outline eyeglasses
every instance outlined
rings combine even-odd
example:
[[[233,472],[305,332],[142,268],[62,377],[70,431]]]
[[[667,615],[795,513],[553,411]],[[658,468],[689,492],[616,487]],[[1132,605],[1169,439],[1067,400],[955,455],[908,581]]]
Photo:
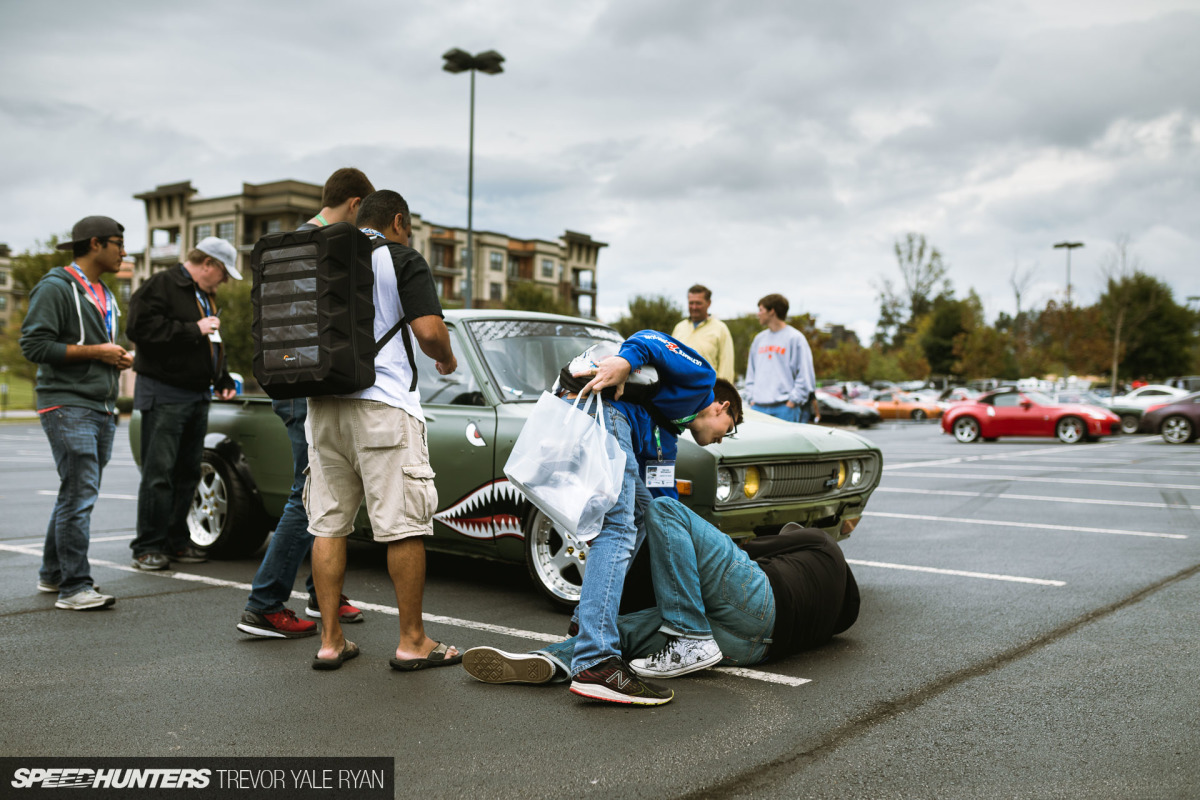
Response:
[[[114,244],[123,250],[124,247],[124,239],[110,239],[105,239],[104,245]]]

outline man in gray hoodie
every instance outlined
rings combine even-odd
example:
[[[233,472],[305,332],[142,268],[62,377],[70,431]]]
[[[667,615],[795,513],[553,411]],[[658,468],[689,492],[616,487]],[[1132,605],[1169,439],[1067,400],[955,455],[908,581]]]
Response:
[[[117,299],[101,281],[102,274],[118,272],[124,255],[123,226],[107,216],[91,216],[79,221],[73,228],[71,241],[59,245],[59,249],[73,251],[73,264],[53,269],[33,288],[19,343],[26,359],[38,364],[36,389],[38,414],[51,446],[61,484],[47,530],[37,590],[58,595],[56,607],[73,611],[113,606],[116,598],[98,593],[92,579],[88,559],[90,516],[99,492],[102,471],[111,455],[116,422],[119,371],[131,367],[133,358],[117,343]]]

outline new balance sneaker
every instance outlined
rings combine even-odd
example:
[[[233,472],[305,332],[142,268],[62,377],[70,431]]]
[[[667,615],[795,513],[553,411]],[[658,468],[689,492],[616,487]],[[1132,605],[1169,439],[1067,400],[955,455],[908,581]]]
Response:
[[[339,619],[342,624],[351,623],[362,622],[364,619],[363,611],[352,605],[344,594],[339,597]],[[311,618],[317,619],[321,619],[321,613],[318,606],[311,599],[305,609],[305,614]]]
[[[169,559],[165,554],[157,553],[147,553],[140,556],[133,557],[132,566],[141,570],[150,571],[164,570],[168,568],[170,563]]]
[[[55,604],[56,608],[72,610],[85,610],[99,608],[104,608],[114,605],[115,597],[98,593],[90,587],[82,591],[65,598],[58,599]]]
[[[554,676],[556,666],[550,659],[538,654],[520,654],[510,653],[494,648],[484,646],[469,649],[462,656],[462,665],[469,675],[482,682],[496,684],[508,683],[541,684],[549,682]]]
[[[238,630],[248,634],[265,638],[300,638],[315,635],[318,631],[316,623],[306,620],[300,620],[292,610],[286,608],[281,611],[265,614],[259,614],[248,610],[243,612],[240,622],[236,626]]]
[[[570,686],[571,692],[584,697],[615,703],[652,706],[665,704],[673,698],[673,691],[641,680],[620,657],[613,656],[588,669],[581,672],[574,677]]]
[[[183,548],[170,555],[170,560],[181,563],[204,563],[208,560],[206,551],[193,545],[188,545]]]
[[[640,676],[659,678],[673,678],[705,669],[722,661],[723,655],[715,639],[696,639],[672,636],[662,650],[644,658],[631,660],[628,665]]]

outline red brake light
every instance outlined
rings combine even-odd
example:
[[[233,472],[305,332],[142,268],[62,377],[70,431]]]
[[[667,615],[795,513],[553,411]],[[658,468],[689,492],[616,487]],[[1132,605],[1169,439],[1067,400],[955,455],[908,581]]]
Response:
[[[1147,407],[1144,413],[1148,413],[1168,405],[1168,403],[1160,403],[1158,404],[1151,405]]]

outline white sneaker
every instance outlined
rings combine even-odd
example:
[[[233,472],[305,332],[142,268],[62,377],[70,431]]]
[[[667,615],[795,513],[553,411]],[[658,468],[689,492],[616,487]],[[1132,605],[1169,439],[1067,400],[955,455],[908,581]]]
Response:
[[[675,636],[671,638],[662,650],[644,658],[631,660],[628,665],[640,676],[658,678],[672,678],[699,671],[719,663],[722,659],[723,655],[715,639],[696,639]]]
[[[56,608],[72,610],[84,610],[96,608],[103,608],[111,606],[115,603],[115,597],[98,593],[91,587],[66,598],[57,600],[55,604]]]

